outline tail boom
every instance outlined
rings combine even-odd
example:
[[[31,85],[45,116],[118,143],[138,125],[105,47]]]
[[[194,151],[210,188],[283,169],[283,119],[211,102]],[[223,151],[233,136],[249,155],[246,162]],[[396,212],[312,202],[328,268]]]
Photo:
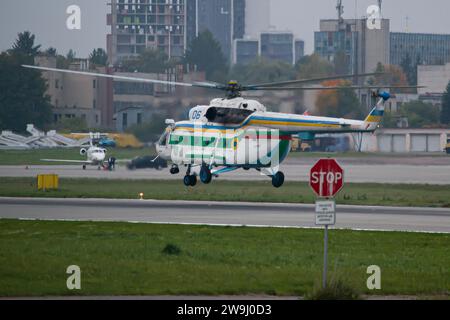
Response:
[[[376,95],[381,98],[379,102],[377,104],[371,111],[364,121],[364,130],[369,131],[375,131],[378,127],[383,117],[385,109],[385,103],[390,97],[389,93],[383,92]]]

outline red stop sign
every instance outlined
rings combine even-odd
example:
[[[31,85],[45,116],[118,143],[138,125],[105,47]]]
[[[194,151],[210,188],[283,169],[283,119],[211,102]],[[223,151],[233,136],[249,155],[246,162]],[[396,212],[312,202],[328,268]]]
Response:
[[[314,192],[320,197],[332,197],[336,195],[340,190],[343,186],[344,176],[344,172],[340,165],[336,161],[335,159],[321,159],[311,168],[310,175],[310,185]]]

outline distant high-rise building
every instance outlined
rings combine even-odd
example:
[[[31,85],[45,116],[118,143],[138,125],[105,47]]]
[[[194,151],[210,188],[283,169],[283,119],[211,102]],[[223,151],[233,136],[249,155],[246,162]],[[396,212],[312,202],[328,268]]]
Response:
[[[304,55],[305,42],[302,40],[295,40],[295,63],[303,57]]]
[[[212,33],[215,39],[220,43],[223,53],[227,60],[231,61],[232,55],[232,44],[234,39],[240,39],[244,37],[245,29],[245,7],[246,3],[245,0],[196,0],[196,15],[197,19],[196,28],[196,34],[203,31],[208,30]]]
[[[284,61],[291,64],[295,64],[295,42],[293,33],[291,32],[270,31],[261,33],[260,38],[260,53],[262,57],[272,60],[277,60]]]
[[[245,13],[245,35],[250,38],[258,39],[260,34],[270,28],[270,6],[271,0],[246,0]]]
[[[367,19],[344,19],[342,20],[332,19],[320,21],[320,31],[315,32],[314,47],[315,52],[325,59],[333,63],[337,57],[341,59],[340,63],[342,68],[342,63],[347,65],[343,68],[346,73],[366,73],[374,71],[378,63],[386,64],[390,64],[390,36],[390,21],[387,19],[381,19],[381,29],[371,29],[367,28]]]
[[[124,59],[137,56],[148,48],[163,50],[169,57],[179,58],[183,56],[189,44],[204,30],[209,30],[220,44],[225,57],[230,60],[232,56],[232,46],[233,40],[243,38],[245,33],[246,9],[246,0],[111,0],[111,13],[107,16],[108,23],[111,27],[111,32],[107,38],[108,54],[110,58],[110,63],[115,64]]]
[[[234,45],[233,64],[247,64],[253,60],[260,56],[268,60],[274,60],[283,61],[294,65],[304,54],[304,40],[295,39],[293,33],[288,31],[268,31],[260,33],[259,39],[253,39],[249,38],[243,39],[236,39]]]
[[[187,28],[186,3],[192,0],[111,0],[111,14],[107,15],[108,23],[111,27],[111,33],[108,37],[108,54],[110,58],[110,63],[114,64],[122,59],[139,55],[147,48],[161,49],[170,57],[182,57],[186,48],[187,40],[186,30]]]
[[[256,59],[259,55],[259,40],[251,39],[236,39],[234,46],[234,56],[233,63],[238,64],[245,65]]]
[[[443,65],[450,62],[450,34],[435,34],[413,33],[404,33],[392,32],[390,35],[390,58],[391,64],[400,65],[408,54],[414,67],[420,63],[420,65]]]

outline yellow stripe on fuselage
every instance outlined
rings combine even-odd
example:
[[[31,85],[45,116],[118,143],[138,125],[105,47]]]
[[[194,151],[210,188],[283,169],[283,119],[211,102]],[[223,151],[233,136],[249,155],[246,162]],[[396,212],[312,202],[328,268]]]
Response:
[[[183,131],[194,132],[215,132],[225,133],[228,131],[232,130],[232,131],[240,129],[244,129],[245,128],[241,128],[231,129],[233,128],[227,129],[215,129],[199,128],[181,127],[177,127],[173,132]]]
[[[181,130],[192,132],[219,132],[223,133],[232,130],[239,130],[239,129],[243,130],[247,128],[252,125],[263,125],[261,126],[267,125],[290,126],[313,127],[318,128],[316,127],[327,128],[337,128],[341,126],[338,124],[323,124],[321,123],[299,122],[277,121],[259,120],[250,120],[248,124],[242,127],[231,128],[227,129],[212,129],[204,128],[200,126],[198,128],[184,127],[182,125],[174,130],[174,132]]]

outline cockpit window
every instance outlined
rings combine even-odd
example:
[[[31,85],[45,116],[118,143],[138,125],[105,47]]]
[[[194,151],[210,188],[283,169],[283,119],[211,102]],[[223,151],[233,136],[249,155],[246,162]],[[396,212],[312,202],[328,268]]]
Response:
[[[228,108],[216,107],[210,107],[206,112],[205,116],[210,122],[214,122],[228,124],[239,124],[243,122],[248,116],[254,112],[254,111],[243,109]]]
[[[167,142],[167,137],[170,131],[168,128],[164,131],[164,132],[160,137],[157,143],[158,144],[161,146],[166,146]]]

